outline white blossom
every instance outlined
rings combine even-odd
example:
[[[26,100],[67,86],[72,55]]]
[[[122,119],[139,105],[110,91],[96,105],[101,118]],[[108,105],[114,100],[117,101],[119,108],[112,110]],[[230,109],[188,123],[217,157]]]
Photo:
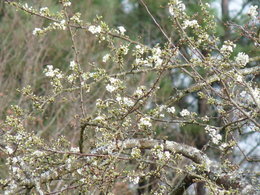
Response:
[[[235,46],[237,45],[230,41],[224,41],[224,46],[223,44],[220,50],[222,54],[228,54],[228,55],[232,53],[233,52],[233,48],[237,47]]]
[[[105,63],[109,60],[110,56],[110,54],[106,54],[105,56],[104,54],[102,61]]]
[[[158,67],[162,65],[163,61],[163,59],[159,57],[155,59],[155,67]]]
[[[110,80],[109,81],[113,84],[114,84],[119,80],[117,79],[112,77],[108,79]]]
[[[63,76],[58,68],[54,69],[53,70],[53,65],[47,65],[45,71],[44,69],[45,75],[45,76],[53,78],[51,77],[55,77],[59,79],[63,78]]]
[[[73,82],[76,78],[77,77],[73,74],[72,74],[68,76],[67,79],[69,83],[73,83]]]
[[[168,109],[167,107],[167,112],[173,114],[175,113],[175,107],[169,107]]]
[[[235,59],[236,63],[237,63],[242,66],[245,66],[249,61],[249,56],[246,54],[242,52],[239,52],[236,58]]]
[[[137,52],[141,53],[139,54],[144,54],[145,50],[144,47],[143,47],[140,45],[136,45],[135,47]]]
[[[118,89],[121,82],[120,80],[112,77],[110,77],[109,80],[110,84],[107,84],[106,89],[108,91],[111,93]]]
[[[40,13],[44,13],[49,11],[48,7],[42,7],[44,8],[40,8]]]
[[[163,61],[163,59],[161,57],[162,51],[160,47],[156,47],[152,49],[153,56],[149,57],[155,64],[155,67],[158,67],[162,65]]]
[[[60,24],[65,31],[64,27],[66,23],[66,20],[62,20],[61,19]],[[65,28],[66,28],[66,27],[65,26]]]
[[[212,142],[217,145],[218,145],[222,138],[223,137],[219,134],[215,134],[217,135],[212,136]]]
[[[180,114],[182,117],[189,116],[191,114],[190,111],[186,110],[188,109],[183,109],[180,113]]]
[[[56,77],[59,79],[63,78],[63,76],[60,72],[56,72]],[[57,68],[57,70],[58,70],[58,69]]]
[[[162,53],[162,51],[160,47],[156,47],[152,49],[153,55],[160,56]]]
[[[14,151],[11,147],[7,146],[6,149],[6,150],[8,154],[12,154]]]
[[[210,8],[210,4],[209,3],[205,3],[205,6],[209,8]]]
[[[45,75],[48,77],[54,77],[55,75],[55,73],[53,69],[53,65],[47,65],[47,68],[44,70],[46,70]]]
[[[259,105],[260,105],[260,92],[259,88],[255,87],[257,88],[251,90],[252,96],[253,96],[255,101],[257,101],[255,103]]]
[[[239,75],[236,75],[236,81],[238,82],[242,82],[243,80],[243,76]]]
[[[121,34],[123,35],[126,31],[126,30],[123,26],[119,26],[118,28]]]
[[[131,182],[136,185],[139,183],[140,177],[131,177],[129,178],[130,182]]]
[[[128,106],[129,107],[133,106],[134,104],[134,103],[130,98],[124,97],[123,100],[124,105]]]
[[[31,5],[30,8],[26,2],[23,6],[24,9],[31,11],[33,10],[33,7]]]
[[[90,26],[89,26],[88,30],[93,34],[101,33],[101,29],[102,30],[100,26],[96,26],[92,25]]]
[[[218,145],[222,139],[222,136],[219,134],[218,133],[216,129],[208,125],[205,127],[206,132],[208,133],[211,138],[211,140],[214,144]]]
[[[66,161],[67,168],[69,171],[72,167],[72,159],[70,158],[69,157]]]
[[[120,50],[123,55],[127,55],[127,54],[129,50],[128,46],[126,45],[121,45],[120,48]]]
[[[258,6],[256,5],[252,6],[254,5],[251,5],[248,11],[248,14],[251,18],[255,19],[257,17],[258,13],[257,8],[258,10]]]
[[[137,49],[141,49],[141,46],[140,45],[136,45],[135,48]]]
[[[242,98],[246,98],[247,94],[248,95],[246,91],[242,91],[240,94],[240,95]]]
[[[174,9],[172,5],[170,6],[169,7],[169,11],[170,15],[174,16]]]
[[[134,93],[135,96],[140,97],[144,95],[144,92],[146,88],[145,86],[141,86],[139,87],[138,87]]]
[[[166,151],[164,152],[166,159],[170,159],[171,155],[169,151]]]
[[[141,117],[139,124],[139,128],[146,127],[151,127],[152,125],[150,117],[143,117],[142,119]]]
[[[169,11],[170,15],[174,16],[175,17],[180,13],[182,13],[186,8],[185,4],[182,3],[184,2],[177,0],[175,0],[169,7]]]
[[[17,167],[14,166],[11,168],[13,173],[15,174],[19,174],[18,173],[20,169]]]
[[[81,14],[78,12],[70,18],[70,20],[76,22],[77,23],[81,23],[82,21],[81,19],[80,21]]]
[[[193,20],[189,21],[190,20],[185,20],[183,24],[183,29],[186,29],[188,27],[194,28],[199,26],[197,20]]]
[[[165,110],[166,106],[167,105],[160,105],[159,108],[159,112],[163,112]]]
[[[37,35],[40,34],[41,31],[42,33],[42,29],[40,28],[35,28],[32,33],[33,35]]]
[[[54,30],[55,29],[66,30],[66,20],[61,20],[60,23],[54,22],[53,25]]]
[[[108,84],[107,86],[106,84],[106,90],[111,93],[115,91],[115,90],[118,88],[112,85]]]
[[[83,174],[83,170],[85,170],[83,168],[79,168],[78,170],[77,168],[77,173],[81,175]]]
[[[228,147],[228,144],[227,143],[223,143],[220,145],[220,149],[223,150]]]
[[[69,1],[65,2],[63,4],[64,7],[68,7],[71,6],[71,2]]]
[[[181,3],[178,4],[178,8],[180,11],[184,11],[186,8],[185,4]]]
[[[72,61],[70,61],[70,69],[74,70],[75,69],[77,64],[76,63],[74,60]]]
[[[169,12],[173,17],[174,15],[174,10],[172,5],[171,4],[169,8]]]
[[[244,103],[248,103],[260,105],[260,92],[259,88],[254,88],[256,89],[250,88],[250,93],[246,91],[243,91],[240,93],[241,99],[243,102]]]

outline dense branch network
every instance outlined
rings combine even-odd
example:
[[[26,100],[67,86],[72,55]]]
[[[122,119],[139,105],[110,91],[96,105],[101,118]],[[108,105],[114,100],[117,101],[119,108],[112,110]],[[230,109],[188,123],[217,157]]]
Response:
[[[12,113],[3,124],[3,141],[1,141],[1,149],[7,157],[10,176],[0,182],[3,190],[8,194],[35,191],[40,194],[58,194],[66,191],[81,192],[112,192],[115,185],[121,182],[135,185],[135,189],[139,190],[148,186],[148,193],[161,194],[169,193],[178,194],[183,193],[190,185],[202,182],[211,193],[219,194],[240,192],[245,194],[253,192],[256,188],[251,181],[251,177],[225,158],[236,146],[240,149],[234,135],[237,131],[241,134],[251,128],[253,132],[259,132],[260,92],[254,80],[260,72],[260,68],[257,64],[259,57],[250,58],[247,54],[240,52],[233,59],[232,54],[236,45],[231,41],[224,41],[223,45],[214,34],[215,21],[208,10],[209,4],[201,4],[200,8],[206,19],[201,22],[186,13],[186,7],[182,1],[169,1],[169,19],[180,35],[181,44],[177,47],[160,25],[143,0],[140,2],[168,42],[149,46],[134,40],[125,34],[126,30],[123,26],[111,28],[98,17],[92,24],[82,22],[80,12],[72,15],[67,12],[72,3],[67,0],[61,0],[61,10],[54,14],[46,7],[39,10],[10,0],[4,2],[27,13],[48,20],[49,24],[45,27],[34,29],[33,35],[42,36],[51,31],[68,31],[74,55],[66,71],[61,70],[52,65],[47,65],[43,72],[50,81],[51,90],[48,96],[36,96],[29,86],[20,92],[31,101],[33,110],[28,111],[17,106],[12,106]],[[27,129],[31,119],[39,113],[43,113],[53,103],[58,103],[61,98],[67,103],[79,101],[78,113],[73,116],[78,126],[78,147],[71,147],[71,143],[63,137],[49,143]],[[109,48],[110,52],[103,56],[102,62],[108,66],[104,68],[98,64],[83,61],[80,57],[77,36],[78,30],[84,30]],[[194,144],[190,146],[167,138],[160,139],[157,134],[161,129],[178,134],[186,131],[186,125],[194,125],[194,130],[203,131],[207,141],[202,150],[197,149]],[[173,77],[177,74],[184,75],[192,81],[185,87],[172,86],[170,96],[161,98],[160,93],[160,85],[165,77]],[[181,101],[189,96],[198,96],[199,101],[205,100],[210,111],[202,113],[184,108]],[[253,6],[250,13],[252,17],[256,17]],[[248,159],[241,149],[244,159]],[[242,27],[243,32],[248,32]],[[207,55],[201,51],[207,51]]]

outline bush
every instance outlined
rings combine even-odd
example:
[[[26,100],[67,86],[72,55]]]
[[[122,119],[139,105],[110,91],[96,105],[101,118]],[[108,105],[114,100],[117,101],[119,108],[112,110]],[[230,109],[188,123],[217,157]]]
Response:
[[[123,26],[112,28],[98,16],[91,23],[82,21],[80,12],[72,13],[71,4],[68,0],[61,0],[59,12],[54,13],[47,7],[37,9],[21,3],[5,1],[10,5],[31,15],[45,19],[44,27],[36,27],[31,33],[40,40],[54,31],[70,38],[73,55],[70,60],[64,58],[60,66],[48,64],[44,66],[43,77],[39,82],[45,83],[42,89],[27,86],[18,91],[26,98],[26,106],[13,105],[1,126],[2,130],[1,148],[5,162],[6,177],[0,181],[4,194],[31,194],[89,193],[122,194],[126,193],[173,194],[183,194],[191,185],[202,184],[209,194],[222,194],[231,193],[253,194],[258,190],[255,181],[257,174],[252,171],[248,172],[245,167],[255,168],[251,164],[259,160],[248,157],[257,147],[252,146],[248,154],[244,153],[239,146],[240,141],[250,134],[254,136],[259,132],[260,95],[256,77],[259,73],[258,56],[250,57],[244,52],[234,52],[236,45],[234,41],[227,40],[222,43],[215,33],[216,24],[214,17],[209,13],[209,4],[200,4],[200,12],[205,18],[197,18],[185,12],[186,6],[180,1],[170,1],[167,7],[167,13],[175,31],[179,33],[179,42],[175,43],[158,23],[144,2],[140,1],[155,24],[164,36],[165,42],[147,45],[133,39],[127,35],[127,29]],[[256,7],[251,7],[249,14],[252,19],[247,26],[231,25],[244,32],[244,37],[253,43],[256,51],[260,41],[256,36],[257,16]],[[83,31],[92,45],[101,44],[98,51],[89,46],[92,55],[84,58],[85,51],[81,49]],[[187,96],[199,102],[197,108],[188,107],[184,100]],[[187,140],[181,138],[185,134],[193,135]],[[61,124],[56,126],[51,123],[61,120]],[[231,159],[232,153],[237,154]]]

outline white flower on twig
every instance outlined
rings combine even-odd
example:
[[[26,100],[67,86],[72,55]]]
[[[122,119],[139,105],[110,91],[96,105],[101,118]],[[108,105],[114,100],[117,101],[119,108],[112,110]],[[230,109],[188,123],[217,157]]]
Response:
[[[248,9],[248,14],[251,18],[255,19],[257,17],[258,13],[257,8],[258,10],[258,6],[257,5],[253,6],[254,5],[250,6],[249,11]]]
[[[96,26],[93,25],[89,26],[88,30],[93,34],[101,33],[102,30],[100,26]]]

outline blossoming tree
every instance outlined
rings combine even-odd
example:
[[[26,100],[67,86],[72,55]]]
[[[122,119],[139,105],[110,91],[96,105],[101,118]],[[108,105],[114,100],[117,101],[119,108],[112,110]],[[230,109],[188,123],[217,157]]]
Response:
[[[71,2],[67,0],[60,0],[60,11],[55,13],[46,7],[38,9],[19,3],[7,0],[8,4],[31,15],[45,19],[50,23],[42,28],[37,27],[31,32],[35,36],[48,36],[49,31],[67,31],[70,37],[74,56],[68,64],[68,70],[62,70],[52,65],[46,65],[43,73],[50,82],[49,94],[42,96],[33,92],[29,85],[19,91],[31,102],[32,110],[16,105],[12,106],[12,112],[1,126],[1,148],[6,158],[7,177],[0,180],[2,191],[6,194],[76,194],[80,193],[105,194],[147,193],[152,194],[183,194],[189,187],[202,183],[205,191],[209,194],[257,194],[257,170],[248,171],[244,169],[244,161],[255,164],[259,160],[248,156],[257,149],[253,146],[248,154],[244,153],[239,146],[242,137],[259,133],[260,93],[257,84],[257,75],[259,75],[259,56],[251,57],[242,51],[233,57],[233,51],[236,46],[235,41],[227,40],[222,44],[215,34],[215,21],[208,11],[209,4],[200,3],[200,13],[205,17],[201,20],[186,13],[186,7],[182,1],[171,0],[165,10],[169,15],[169,19],[181,38],[177,44],[159,24],[143,0],[140,1],[155,24],[167,41],[153,45],[146,45],[140,41],[131,39],[124,27],[110,28],[99,16],[92,23],[81,20],[81,13],[72,13]],[[71,141],[60,133],[60,137],[50,142],[39,136],[33,122],[37,116],[45,117],[46,109],[59,102],[78,102],[77,114],[72,116],[77,122],[77,145],[73,145]],[[111,51],[103,55],[102,65],[80,57],[78,34],[82,30]],[[187,128],[191,124],[205,131],[207,141],[202,148],[197,148],[193,145],[184,144],[166,136],[160,135],[160,130],[172,133]],[[168,97],[160,98],[160,84],[165,77],[172,77],[176,71],[191,79],[193,84],[182,89],[172,86],[172,93]],[[249,8],[250,23],[247,27],[233,25],[246,37],[253,42],[256,52],[260,43],[255,31],[259,21],[256,5]],[[181,109],[177,105],[189,94],[196,94],[200,100],[205,100],[208,106],[207,113],[198,113],[187,108]],[[235,150],[243,158],[239,163],[236,158],[230,158]],[[189,57],[182,52],[181,47],[186,47],[189,53]]]

